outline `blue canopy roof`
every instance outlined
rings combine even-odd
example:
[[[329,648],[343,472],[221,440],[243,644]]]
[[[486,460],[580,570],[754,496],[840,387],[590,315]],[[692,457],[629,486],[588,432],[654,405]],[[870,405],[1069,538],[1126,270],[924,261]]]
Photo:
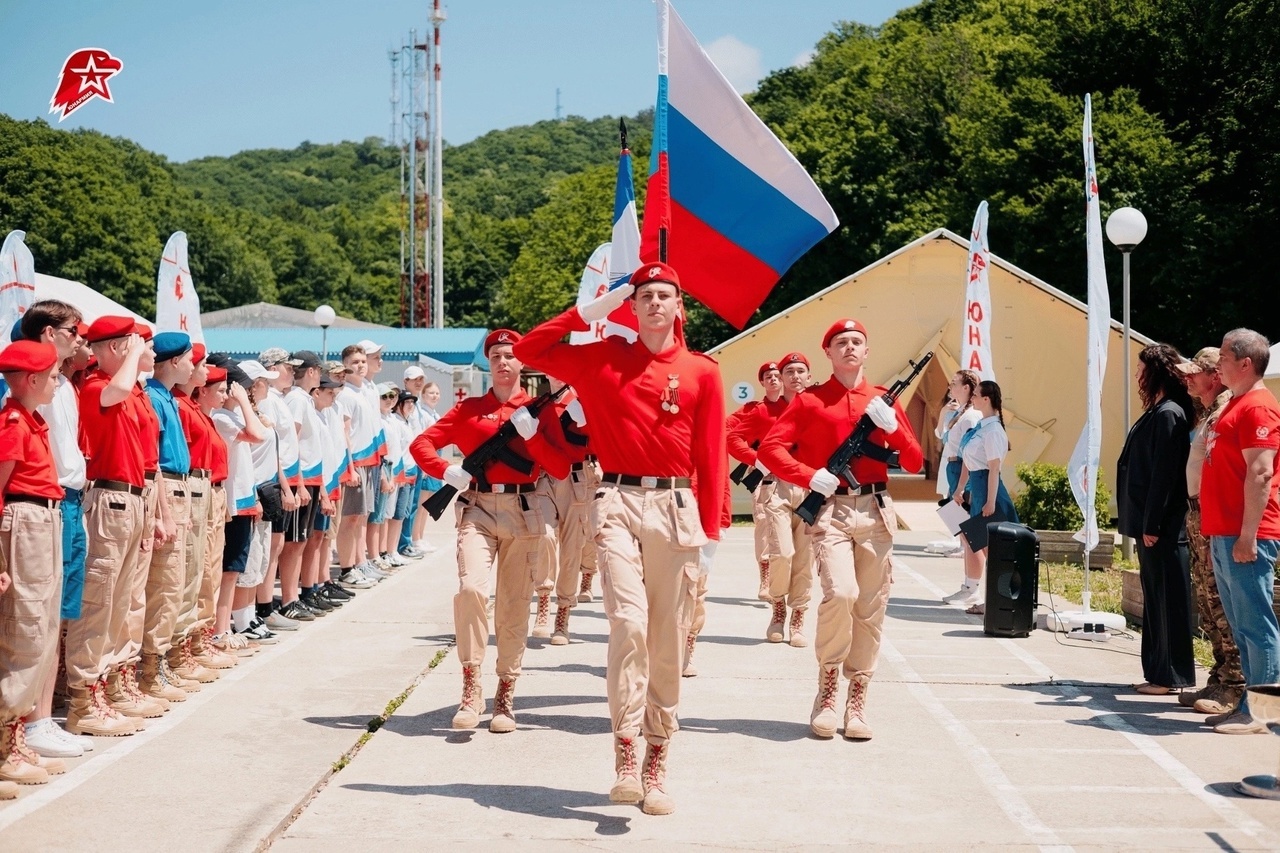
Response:
[[[475,328],[424,329],[416,328],[329,328],[327,335],[328,358],[336,359],[345,346],[367,339],[384,345],[383,358],[389,361],[417,361],[419,355],[425,355],[450,365],[473,365],[488,369],[481,349],[488,330]],[[322,331],[319,327],[261,328],[212,327],[205,330],[205,343],[209,352],[227,352],[237,359],[257,358],[259,353],[271,347],[281,347],[289,351],[312,350],[322,355]]]

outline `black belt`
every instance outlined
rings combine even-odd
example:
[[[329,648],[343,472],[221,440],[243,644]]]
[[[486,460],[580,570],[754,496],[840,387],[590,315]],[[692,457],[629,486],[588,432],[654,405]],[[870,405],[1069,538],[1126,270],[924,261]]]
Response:
[[[21,494],[8,494],[4,496],[4,503],[30,503],[44,506],[51,510],[59,508],[60,500],[37,496]]]
[[[184,481],[187,479],[187,475],[175,472],[165,471],[160,471],[161,475],[166,479]]]
[[[667,477],[639,476],[607,473],[602,475],[602,482],[626,486],[633,486],[652,489],[667,489],[690,488],[692,484],[691,478],[678,477],[672,478]]]
[[[534,492],[537,487],[538,483],[516,484],[510,484],[494,483],[487,485],[484,489],[477,486],[472,486],[471,491],[475,491],[483,494],[520,494]]]
[[[189,476],[197,478],[207,478],[211,477],[212,472],[210,469],[196,468],[192,468]]]
[[[866,484],[857,489],[853,489],[849,487],[845,486],[838,487],[834,494],[842,496],[862,496],[876,494],[886,491],[888,485],[884,482]]]
[[[144,473],[144,475],[146,480],[154,481],[157,476],[157,472],[153,471],[148,471]]]
[[[217,489],[219,490],[223,489],[224,485],[221,481],[217,483],[211,483],[213,489]]]
[[[762,479],[760,485],[774,484],[776,482],[776,478],[772,476],[767,476]]]
[[[585,470],[588,465],[594,465],[595,461],[594,457],[588,457],[582,462],[572,463],[570,468],[571,472],[581,472]]]
[[[91,487],[105,490],[125,492],[133,495],[140,496],[143,494],[145,488],[122,481],[103,479],[93,480]]]

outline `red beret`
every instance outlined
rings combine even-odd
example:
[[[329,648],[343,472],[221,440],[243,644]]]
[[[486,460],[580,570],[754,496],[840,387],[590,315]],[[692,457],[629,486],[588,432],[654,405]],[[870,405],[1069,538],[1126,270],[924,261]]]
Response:
[[[207,369],[207,374],[206,385],[211,384],[215,384],[227,380],[227,372],[225,368],[219,366],[211,365]]]
[[[652,262],[643,265],[631,275],[629,282],[638,290],[644,285],[655,282],[663,282],[672,284],[680,289],[680,279],[675,270],[668,264],[661,262]]]
[[[207,352],[205,345],[197,342],[192,345],[192,359],[194,364],[197,364],[206,358]]]
[[[865,340],[868,336],[865,327],[858,321],[851,319],[842,319],[833,324],[827,331],[824,336],[822,345],[824,349],[830,346],[832,339],[836,336],[845,332],[855,331],[861,333]]]
[[[791,352],[784,356],[779,363],[782,369],[793,363],[802,363],[807,368],[811,367],[806,357],[801,352]]]
[[[83,322],[79,322],[76,329],[78,336],[82,338],[86,337],[88,332],[89,326]]]
[[[765,374],[770,371],[777,371],[781,369],[777,362],[768,362],[761,365],[758,371],[758,379],[763,380]]]
[[[135,323],[133,331],[141,337],[145,342],[153,339],[153,331],[151,327],[141,323]]]
[[[94,321],[89,327],[85,336],[89,344],[125,336],[134,333],[135,323],[132,317],[105,315]]]
[[[484,347],[483,352],[487,359],[490,350],[493,346],[502,344],[507,345],[514,344],[520,341],[522,337],[518,332],[508,329],[496,329],[487,336],[484,342]]]
[[[10,344],[0,352],[0,372],[21,372],[38,373],[46,370],[53,366],[57,360],[57,349],[49,343],[25,340],[20,340]]]

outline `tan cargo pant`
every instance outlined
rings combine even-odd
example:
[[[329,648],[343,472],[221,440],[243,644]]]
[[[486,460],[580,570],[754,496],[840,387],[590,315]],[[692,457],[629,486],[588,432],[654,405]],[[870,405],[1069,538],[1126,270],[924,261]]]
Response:
[[[128,615],[134,577],[142,565],[143,553],[140,548],[145,512],[142,497],[125,492],[92,488],[85,494],[84,509],[87,540],[86,567],[81,619],[69,621],[65,640],[68,683],[70,687],[88,687],[106,673],[112,664],[117,639],[128,634]]]
[[[770,563],[770,593],[775,602],[784,602],[794,611],[808,608],[813,582],[813,562],[811,536],[808,527],[793,511],[804,500],[807,490],[780,480],[767,486],[763,484],[757,488],[757,499],[763,506],[757,516],[757,530],[762,524],[769,529],[768,540],[777,545],[768,558]]]
[[[480,667],[483,663],[489,632],[487,609],[492,571],[496,562],[497,576],[494,629],[497,651],[497,673],[500,678],[514,679],[519,676],[528,633],[530,598],[536,578],[554,558],[554,506],[545,493],[493,494],[470,491],[460,494],[456,505],[459,590],[454,599],[454,617],[459,659],[463,666]]]
[[[0,571],[8,572],[12,586],[0,596],[0,723],[25,716],[35,708],[40,692],[57,662],[62,581],[61,510],[33,503],[7,503],[0,518]]]
[[[828,499],[812,527],[813,550],[823,594],[819,607],[815,650],[821,667],[842,666],[845,677],[873,674],[877,663],[891,580],[891,555],[896,519],[891,498],[884,493],[878,495],[854,496],[834,496]]]
[[[590,505],[599,486],[599,471],[593,463],[586,463],[581,471],[572,471],[565,480],[546,479],[550,486],[550,495],[555,505],[557,514],[557,537],[555,558],[552,563],[555,570],[554,588],[558,607],[571,608],[576,605],[581,572],[585,559],[587,542],[591,539]],[[545,588],[538,584],[539,591]]]
[[[210,487],[209,521],[205,533],[203,564],[203,573],[198,601],[195,629],[202,631],[213,626],[221,580],[227,516],[227,495],[223,484]]]
[[[669,739],[679,728],[677,715],[685,640],[694,618],[699,570],[699,547],[706,543],[692,489],[652,489],[603,483],[593,509],[596,519],[599,568],[602,582],[604,607],[610,626],[606,682],[613,733],[630,737],[641,731],[647,739]]]
[[[133,573],[130,584],[124,595],[128,603],[125,624],[126,630],[113,638],[114,650],[110,660],[112,667],[136,660],[140,657],[145,629],[146,593],[151,558],[155,543],[154,528],[158,511],[159,489],[155,480],[148,480],[142,496],[144,513],[139,548],[140,555]]]
[[[187,483],[190,508],[190,523],[187,528],[185,544],[182,593],[177,621],[171,642],[178,643],[190,633],[198,621],[199,598],[203,585],[205,569],[205,551],[212,501],[210,481],[203,477],[189,477]]]
[[[185,585],[187,541],[191,525],[189,489],[185,479],[174,479],[161,475],[156,484],[164,489],[173,526],[172,538],[159,547],[153,547],[145,590],[144,629],[141,648],[144,653],[165,655],[169,652],[182,606]]]

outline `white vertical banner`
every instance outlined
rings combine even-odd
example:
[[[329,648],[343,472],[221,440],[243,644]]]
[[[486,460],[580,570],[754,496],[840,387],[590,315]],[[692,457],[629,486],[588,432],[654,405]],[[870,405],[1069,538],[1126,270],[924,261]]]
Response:
[[[988,269],[990,254],[987,232],[988,206],[984,199],[978,207],[971,232],[967,276],[966,300],[960,363],[962,368],[974,371],[983,380],[995,380],[990,337],[991,317],[991,306]]]
[[[1096,491],[1102,440],[1102,401],[1103,380],[1106,369],[1111,318],[1103,252],[1099,194],[1093,141],[1090,96],[1086,94],[1084,104],[1083,145],[1085,176],[1088,318],[1086,402],[1087,419],[1068,464],[1068,476],[1074,496],[1084,516],[1083,528],[1074,535],[1089,551],[1097,546],[1099,538],[1095,514]]]
[[[24,243],[25,231],[13,230],[7,236],[0,251],[0,345],[9,343],[11,329],[35,300],[35,276],[33,255]]]
[[[199,299],[189,271],[187,235],[179,230],[173,233],[166,244],[159,267],[157,283],[156,314],[156,331],[179,331],[189,334],[193,342],[204,343],[201,323]]]
[[[603,243],[593,252],[584,269],[580,282],[580,287],[576,303],[579,307],[592,301],[610,289],[611,271],[612,243]],[[606,319],[594,323],[588,331],[571,333],[569,341],[572,345],[588,344],[616,334],[633,343],[637,337],[637,331]],[[632,270],[627,270],[625,274],[629,275]]]

